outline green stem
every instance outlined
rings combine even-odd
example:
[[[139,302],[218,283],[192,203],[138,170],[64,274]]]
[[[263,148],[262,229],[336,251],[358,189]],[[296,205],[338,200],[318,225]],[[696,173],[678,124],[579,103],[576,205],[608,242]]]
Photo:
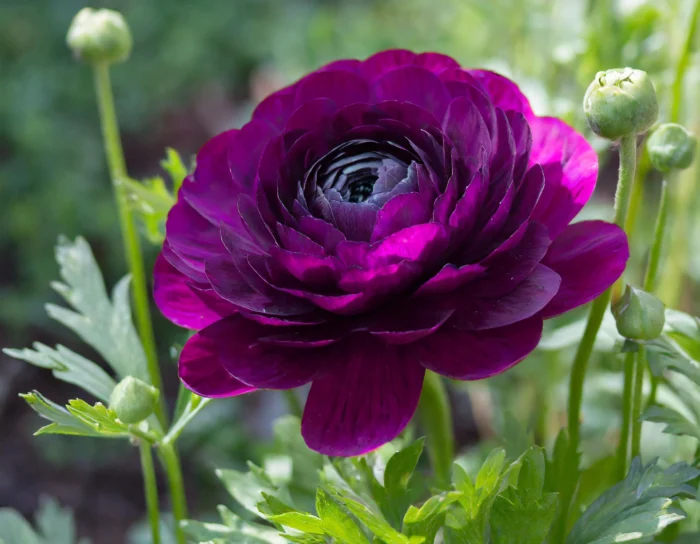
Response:
[[[444,385],[440,376],[430,371],[426,371],[423,387],[419,403],[419,415],[423,428],[427,435],[428,451],[435,475],[439,485],[444,488],[449,485],[451,469],[454,458],[454,442],[451,411],[448,397]]]
[[[155,473],[151,449],[151,445],[145,441],[139,445],[141,466],[144,482],[144,490],[151,535],[152,544],[160,544],[160,531],[159,516],[158,493]]]
[[[644,281],[644,290],[651,293],[655,288],[664,241],[666,228],[668,221],[668,183],[664,180],[661,186],[661,192],[655,227],[653,243],[651,248]],[[669,176],[669,181],[676,178]]]
[[[641,346],[635,357],[635,376],[633,396],[633,401],[631,423],[631,459],[640,455],[641,447],[642,407],[643,387],[645,371],[645,364],[644,347]]]
[[[626,354],[624,365],[624,378],[623,403],[621,412],[622,418],[617,453],[617,472],[618,480],[622,480],[627,473],[630,429],[633,405],[633,388],[635,368],[634,361],[634,353],[630,352]]]
[[[149,297],[138,233],[129,206],[127,194],[122,181],[127,178],[126,166],[121,143],[117,118],[115,110],[108,63],[94,64],[95,85],[99,108],[105,152],[114,190],[126,258],[132,278],[134,309],[137,326],[146,355],[150,381],[158,390],[162,392],[162,386],[149,307]],[[161,394],[156,409],[156,415],[162,427],[167,425],[164,403],[164,395]]]
[[[171,427],[166,435],[161,442],[161,444],[166,445],[174,444],[177,439],[186,427],[206,405],[210,403],[212,399],[210,398],[196,397],[199,399],[196,405],[184,413]]]
[[[675,76],[671,91],[671,103],[670,120],[673,122],[678,122],[680,118],[680,110],[682,102],[683,83],[685,74],[689,65],[698,22],[700,18],[700,0],[696,0],[688,25],[682,51],[680,56],[676,65]]]
[[[285,396],[288,406],[290,413],[298,418],[301,418],[303,413],[303,409],[299,398],[296,393],[294,389],[290,389],[284,391]]]
[[[612,296],[612,289],[608,289],[595,300],[592,304],[585,330],[574,359],[569,383],[568,420],[569,446],[567,456],[568,474],[578,473],[578,451],[580,444],[580,422],[585,376],[596,338]],[[630,196],[634,184],[636,164],[636,135],[627,135],[620,140],[620,148],[619,175],[614,207],[614,223],[624,229],[628,213]],[[562,491],[561,509],[557,531],[562,541],[565,535],[570,505],[576,488],[576,482],[566,483]]]
[[[184,485],[180,463],[174,445],[170,444],[161,444],[159,450],[159,456],[164,469],[166,473],[170,491],[173,515],[175,523],[175,535],[177,544],[186,544],[185,535],[181,527],[181,522],[187,518],[187,505],[184,490]]]

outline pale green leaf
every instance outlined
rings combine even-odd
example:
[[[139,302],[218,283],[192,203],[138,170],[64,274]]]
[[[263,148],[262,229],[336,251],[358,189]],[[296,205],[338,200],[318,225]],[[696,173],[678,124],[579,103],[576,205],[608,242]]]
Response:
[[[696,423],[689,420],[684,416],[675,410],[662,406],[651,406],[643,413],[642,418],[647,421],[665,424],[664,433],[672,434],[680,436],[690,436],[700,440],[700,427]]]
[[[161,166],[168,174],[173,184],[175,194],[177,194],[184,180],[188,173],[187,169],[184,164],[179,153],[172,148],[168,147],[166,150],[166,158],[161,161]]]
[[[322,525],[326,533],[336,540],[345,544],[368,544],[368,540],[353,518],[349,514],[339,503],[335,501],[331,495],[322,488],[318,488],[316,496],[316,509],[318,514],[322,521]]]
[[[6,544],[43,544],[42,539],[40,539],[31,526],[18,512],[9,508],[0,508],[0,540]]]
[[[283,526],[307,533],[321,535],[326,533],[322,520],[310,514],[301,512],[288,512],[286,513],[267,517],[268,520]]]
[[[349,498],[338,495],[335,497],[377,537],[387,544],[409,544],[409,539],[397,531],[386,521],[378,515],[371,511],[367,506]]]
[[[78,419],[63,407],[51,401],[36,391],[29,393],[20,395],[38,414],[53,423],[39,430],[36,434],[64,434],[84,436],[100,436],[93,427]]]

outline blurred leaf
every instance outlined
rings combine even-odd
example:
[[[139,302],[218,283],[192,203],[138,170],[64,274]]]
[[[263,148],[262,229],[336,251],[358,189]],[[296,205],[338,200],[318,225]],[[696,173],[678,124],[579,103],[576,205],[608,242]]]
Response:
[[[534,443],[533,433],[528,431],[518,419],[507,409],[503,414],[502,429],[500,435],[504,445],[507,457],[511,458],[516,458],[528,449]]]
[[[665,469],[658,468],[656,459],[643,467],[639,458],[635,458],[624,481],[605,491],[582,515],[576,523],[567,538],[566,544],[611,544],[654,535],[670,524],[686,518],[684,512],[673,506],[673,501],[683,496],[693,496],[696,490],[685,483],[700,475],[700,471],[682,463],[677,464]]]
[[[261,513],[256,506],[263,500],[262,492],[272,495],[276,495],[277,489],[273,483],[264,477],[260,477],[252,472],[244,473],[228,469],[220,469],[215,472],[219,478],[224,484],[230,495],[244,508],[256,516],[260,517]]]
[[[665,328],[668,335],[672,338],[695,360],[700,360],[700,318],[672,309],[667,309],[665,315],[666,321]]]
[[[663,423],[667,426],[663,430],[664,433],[672,434],[680,436],[690,436],[700,440],[700,426],[686,418],[678,412],[670,408],[662,406],[651,406],[646,410],[642,416],[643,420],[659,423]]]
[[[0,511],[0,541],[4,544],[43,544],[42,541],[34,531],[30,524],[17,512],[9,508],[2,508]]]
[[[168,147],[166,150],[166,158],[160,161],[160,165],[168,174],[173,184],[173,193],[177,195],[185,177],[187,176],[188,172],[178,152],[172,148]]]
[[[545,459],[543,451],[541,448],[533,446],[522,455],[519,461],[522,465],[519,472],[517,488],[519,497],[524,501],[535,501],[541,497],[545,478]]]
[[[557,509],[557,495],[553,493],[546,494],[535,500],[527,497],[519,497],[517,491],[511,490],[507,493],[496,497],[490,512],[490,525],[493,544],[542,544],[549,532],[555,517]]]
[[[116,383],[104,370],[95,363],[85,358],[69,349],[59,345],[54,349],[39,342],[34,342],[33,349],[4,349],[3,351],[8,355],[42,368],[50,369],[57,379],[76,385],[98,398],[107,402]]]
[[[308,448],[301,435],[301,423],[299,418],[289,415],[277,419],[274,424],[273,430],[279,451],[290,457],[292,461],[292,475],[289,485],[298,487],[313,493],[320,481],[319,471],[323,468],[323,456]]]
[[[35,516],[37,531],[17,512],[9,508],[0,508],[0,544],[89,544],[88,539],[77,540],[73,514],[70,509],[61,507],[52,497],[42,497]]]
[[[187,537],[195,542],[202,543],[208,543],[214,541],[218,543],[235,544],[269,544],[273,541],[240,532],[232,529],[224,525],[213,523],[204,523],[191,520],[182,520],[181,526]]]
[[[87,242],[79,236],[73,243],[62,237],[56,249],[56,258],[60,266],[60,273],[65,283],[54,282],[52,286],[76,311],[71,310],[52,304],[45,306],[49,315],[78,334],[83,340],[96,349],[121,378],[131,375],[149,383],[145,354],[131,319],[129,304],[129,278],[125,277],[115,286],[111,302],[107,295],[102,275]]]
[[[680,373],[684,375],[698,385],[700,385],[700,367],[696,362],[692,361],[666,338],[662,337],[647,343],[647,355],[651,370],[657,376],[662,375],[665,370],[670,369]]]

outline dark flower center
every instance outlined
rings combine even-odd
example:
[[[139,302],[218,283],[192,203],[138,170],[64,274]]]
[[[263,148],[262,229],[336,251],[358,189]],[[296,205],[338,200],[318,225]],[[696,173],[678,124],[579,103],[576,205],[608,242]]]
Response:
[[[361,203],[367,201],[376,192],[386,192],[407,176],[409,164],[415,160],[413,154],[391,142],[378,142],[370,140],[354,140],[338,146],[324,156],[311,168],[316,177],[316,184],[324,193],[337,192],[344,202]]]

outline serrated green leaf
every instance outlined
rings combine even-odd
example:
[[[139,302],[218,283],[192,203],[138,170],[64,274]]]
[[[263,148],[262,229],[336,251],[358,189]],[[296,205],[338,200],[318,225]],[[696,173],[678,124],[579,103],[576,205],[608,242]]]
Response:
[[[258,510],[266,516],[280,515],[291,512],[298,511],[294,508],[293,508],[277,498],[264,492],[261,493],[264,500],[259,502],[257,505]]]
[[[664,433],[682,436],[690,436],[700,440],[700,426],[689,420],[677,411],[667,407],[659,406],[651,406],[643,413],[642,418],[647,421],[665,424]]]
[[[102,401],[107,401],[117,383],[100,366],[63,346],[58,345],[55,349],[38,342],[33,344],[33,349],[4,349],[3,352],[10,356],[24,361],[39,367],[52,370],[53,375],[58,379],[79,386]]]
[[[696,360],[700,360],[700,318],[681,312],[677,310],[667,309],[665,314],[666,322],[665,326],[666,334],[679,344],[684,351],[692,358]]]
[[[129,426],[118,420],[115,412],[99,402],[92,406],[81,399],[74,399],[69,401],[67,409],[73,416],[89,425],[102,436],[114,435],[116,437],[130,437]]]
[[[287,513],[271,516],[266,519],[277,524],[287,527],[306,533],[322,535],[326,533],[324,525],[321,519],[308,513],[300,512],[287,512]]]
[[[402,450],[394,454],[388,461],[384,474],[384,486],[390,494],[401,494],[405,492],[423,451],[425,440],[424,438],[420,438]]]
[[[549,532],[555,517],[557,508],[557,495],[553,493],[543,495],[539,500],[533,500],[527,496],[517,496],[517,500],[512,500],[516,492],[512,491],[513,496],[508,498],[500,495],[496,497],[492,506],[489,519],[493,544],[542,544]]]
[[[451,504],[459,500],[462,495],[459,491],[450,491],[441,493],[430,498],[419,508],[411,506],[406,513],[403,524],[403,533],[410,537],[417,536],[425,538],[425,544],[432,544],[438,531],[444,524],[448,509]]]
[[[647,357],[652,372],[657,376],[661,376],[665,370],[670,369],[680,373],[684,375],[698,385],[700,385],[700,366],[696,362],[692,361],[670,341],[666,337],[661,337],[646,344],[647,353]]]
[[[409,544],[408,538],[397,531],[386,521],[374,513],[365,505],[346,497],[335,495],[336,499],[340,502],[377,537],[387,544]]]
[[[335,539],[345,544],[368,544],[368,540],[353,518],[348,513],[339,503],[335,501],[331,495],[322,488],[318,488],[316,498],[316,509],[326,533]]]
[[[523,498],[523,501],[535,501],[541,497],[543,488],[545,476],[545,461],[544,454],[541,448],[533,446],[521,456],[521,466],[518,477],[517,486],[519,496]]]
[[[632,462],[627,478],[604,492],[583,514],[576,523],[567,538],[566,544],[612,544],[636,538],[648,537],[659,533],[664,527],[686,517],[682,511],[673,507],[673,501],[681,497],[693,495],[696,491],[685,483],[700,475],[700,471],[681,462],[666,469],[658,468],[656,459],[643,467],[638,457]]]
[[[20,395],[38,414],[53,423],[40,429],[34,434],[65,434],[83,436],[100,436],[93,428],[74,416],[67,410],[59,405],[51,401],[36,391],[29,393]]]
[[[486,499],[497,488],[505,460],[506,454],[504,449],[499,448],[491,451],[482,465],[477,475],[475,483],[479,499],[478,500],[479,503]]]
[[[112,300],[107,296],[102,275],[87,242],[79,237],[73,242],[61,238],[56,249],[56,258],[60,266],[60,274],[64,282],[51,284],[75,310],[50,304],[45,307],[50,316],[72,330],[99,353],[116,373],[122,378],[131,375],[149,383],[145,354],[131,319],[129,303],[129,278],[125,277],[114,287]]]
[[[215,472],[219,478],[224,484],[229,493],[242,507],[258,517],[263,517],[257,506],[263,499],[262,491],[273,496],[278,490],[272,483],[257,476],[251,472],[247,473],[242,473],[234,470],[220,469]]]

